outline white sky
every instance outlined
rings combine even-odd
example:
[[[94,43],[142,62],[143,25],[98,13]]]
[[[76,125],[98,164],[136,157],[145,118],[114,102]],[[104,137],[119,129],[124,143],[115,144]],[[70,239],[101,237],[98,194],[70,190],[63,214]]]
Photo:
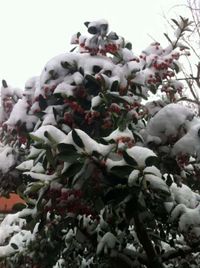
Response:
[[[72,47],[69,45],[72,34],[79,31],[86,35],[86,27],[82,24],[86,21],[96,20],[104,18],[109,21],[110,29],[116,32],[132,42],[134,52],[138,53],[152,42],[150,35],[158,41],[164,41],[163,33],[170,29],[163,16],[164,13],[167,18],[174,18],[180,15],[185,16],[186,10],[183,6],[173,7],[176,5],[183,5],[187,0],[101,0],[99,1],[91,0],[0,0],[0,11],[1,9],[0,22],[0,81],[5,78],[9,84],[23,88],[27,79],[40,73],[47,61],[58,54],[68,51]]]

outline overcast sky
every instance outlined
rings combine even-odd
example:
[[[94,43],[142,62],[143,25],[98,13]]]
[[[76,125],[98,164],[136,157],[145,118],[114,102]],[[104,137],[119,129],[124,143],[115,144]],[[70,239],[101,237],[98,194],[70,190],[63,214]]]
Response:
[[[186,10],[183,6],[187,0],[103,0],[98,1],[94,0],[0,0],[0,11],[1,9],[0,22],[0,80],[6,79],[9,84],[23,88],[26,80],[32,76],[39,75],[44,66],[47,61],[58,54],[68,51],[72,47],[69,45],[72,34],[77,32],[86,33],[86,28],[83,24],[84,22],[103,18],[108,20],[110,25],[110,30],[116,31],[120,35],[132,42],[134,51],[138,53],[150,43],[152,42],[151,36],[158,41],[164,42],[163,32],[167,32],[169,28],[164,18],[164,14],[168,18],[174,18],[179,15],[186,16]]]

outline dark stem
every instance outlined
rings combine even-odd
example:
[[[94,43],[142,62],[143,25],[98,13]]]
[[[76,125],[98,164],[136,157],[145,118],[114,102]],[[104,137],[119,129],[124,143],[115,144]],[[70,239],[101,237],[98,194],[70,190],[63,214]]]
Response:
[[[147,267],[150,268],[163,268],[162,262],[160,258],[157,254],[150,239],[142,221],[140,220],[139,213],[140,212],[136,211],[133,216],[134,220],[135,229],[139,240],[143,247],[146,253],[148,261],[147,263]]]

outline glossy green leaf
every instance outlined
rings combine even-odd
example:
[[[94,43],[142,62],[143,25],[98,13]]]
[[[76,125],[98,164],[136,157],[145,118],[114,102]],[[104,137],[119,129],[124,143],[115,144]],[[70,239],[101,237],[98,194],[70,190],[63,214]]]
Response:
[[[18,246],[14,243],[12,243],[10,244],[13,249],[18,250]]]
[[[158,167],[159,165],[159,161],[158,157],[154,156],[149,156],[149,157],[145,159],[145,165],[148,166],[154,166]]]
[[[125,150],[123,153],[124,161],[125,159],[126,163],[132,166],[137,167],[138,165],[135,159],[128,154],[127,153]]]
[[[72,132],[72,136],[73,140],[78,147],[83,148],[84,148],[84,144],[82,140],[78,134],[77,134],[76,130],[73,129]]]
[[[65,152],[61,152],[63,153],[59,153],[57,156],[57,159],[65,162],[72,163],[73,163],[79,160],[80,159],[80,155],[76,152],[71,153]]]
[[[123,177],[121,178],[126,177],[127,177],[133,169],[133,167],[126,165],[122,166],[116,166],[112,167],[110,171],[112,171],[110,172],[118,177]]]
[[[65,152],[69,154],[71,153],[75,153],[77,151],[74,145],[70,144],[63,143],[59,143],[57,146],[57,147],[60,153],[61,152]]]

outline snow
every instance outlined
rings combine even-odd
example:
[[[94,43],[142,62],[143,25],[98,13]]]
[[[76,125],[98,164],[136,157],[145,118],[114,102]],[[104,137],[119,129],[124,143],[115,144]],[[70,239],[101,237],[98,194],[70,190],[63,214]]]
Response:
[[[179,186],[175,183],[171,183],[173,184],[170,187],[170,189],[172,197],[177,204],[183,204],[188,208],[194,208],[199,204],[198,199],[198,195],[191,190],[188,186],[182,183],[181,186]]]
[[[155,142],[157,144],[165,143],[171,135],[172,136],[176,136],[179,132],[181,127],[189,121],[193,120],[194,114],[194,113],[186,107],[182,105],[173,103],[167,105],[156,113],[150,120],[147,125],[146,132],[146,141],[147,143],[151,142]]]
[[[144,171],[143,169],[144,174],[151,174],[161,178],[162,176],[161,172],[160,171],[157,167],[153,166],[147,166],[149,167],[145,167]]]
[[[13,98],[15,98],[16,95],[17,98],[21,98],[22,96],[22,90],[18,88],[13,87],[9,85],[7,85],[7,87],[2,86],[1,89],[1,97],[2,101],[5,97],[9,96]]]
[[[91,267],[92,263],[93,265],[94,257],[92,257],[88,259],[83,258],[81,264],[81,268]]]
[[[122,131],[118,128],[112,132],[111,133],[109,136],[103,138],[104,140],[109,141],[113,140],[116,141],[121,138],[124,137],[128,137],[132,139],[133,141],[134,139],[134,137],[132,131],[128,129],[128,127],[125,128],[127,129],[125,129]]]
[[[163,50],[159,43],[155,42],[156,43],[153,43],[143,50],[143,53],[146,55],[150,55],[154,54],[155,55],[159,55],[163,53]]]
[[[77,72],[73,73],[72,77],[76,85],[81,85],[83,81],[84,78],[80,72]]]
[[[30,133],[30,134],[34,140],[34,136],[37,140],[37,138],[41,140],[47,144],[52,145],[52,140],[49,140],[46,136],[45,138],[45,133],[48,132],[48,133],[52,138],[55,142],[56,143],[57,143],[61,142],[64,138],[65,140],[66,134],[62,132],[62,131],[55,127],[51,125],[46,125],[48,126],[42,126],[38,129],[35,131]]]
[[[147,148],[139,146],[135,146],[126,150],[127,154],[133,158],[137,163],[139,168],[144,168],[146,165],[145,160],[149,157],[151,156],[156,157],[156,154],[151,150]]]
[[[101,103],[102,99],[98,94],[97,96],[93,97],[91,101],[91,108],[93,109],[99,105]]]
[[[136,161],[138,170],[139,169],[143,169],[145,170],[146,165],[145,161],[147,158],[151,156],[156,157],[155,153],[151,150],[147,148],[139,146],[133,146],[132,148],[126,149],[126,153],[132,158]],[[110,170],[115,166],[122,166],[127,165],[126,161],[122,158],[122,159],[118,157],[116,158],[115,156],[113,159],[112,154],[107,158],[106,162],[106,166],[108,170]],[[131,174],[130,173],[129,181],[130,185],[132,185],[136,179],[137,170]],[[133,179],[132,177],[133,175]]]
[[[55,173],[51,175],[49,175],[41,173],[36,173],[31,171],[29,172],[25,172],[23,173],[24,175],[29,176],[33,179],[36,180],[38,180],[46,182],[52,181],[53,179],[57,178],[57,174]]]
[[[33,146],[31,146],[29,153],[27,157],[28,158],[30,159],[35,158],[41,153],[45,150],[41,149],[38,149]]]
[[[117,238],[110,232],[105,233],[104,235],[99,242],[97,246],[97,250],[96,253],[97,255],[101,254],[102,250],[106,255],[106,252],[107,254],[109,249],[113,249],[115,246],[117,242]]]
[[[5,257],[14,254],[12,253],[23,251],[27,246],[34,238],[37,231],[38,224],[36,223],[35,228],[34,226],[33,232],[27,230],[23,230],[24,225],[25,227],[26,221],[23,217],[30,215],[34,215],[36,211],[34,210],[36,209],[28,209],[26,208],[21,211],[14,214],[9,214],[5,217],[1,223],[0,228],[0,244],[4,244],[6,241],[7,245],[4,245],[0,246],[0,258],[4,258]],[[12,247],[12,244],[16,244],[16,248]],[[7,240],[10,238],[9,242]]]
[[[108,172],[110,170],[115,166],[123,166],[127,164],[124,159],[120,160],[113,160],[108,158],[106,161],[106,164],[105,162]]]
[[[146,174],[145,176],[146,182],[147,180],[150,184],[150,186],[152,189],[164,192],[169,195],[170,195],[170,192],[168,187],[164,181],[159,177],[152,174]]]
[[[198,160],[200,160],[200,144],[199,140],[200,140],[199,132],[200,128],[200,124],[197,124],[193,126],[189,130],[186,135],[185,135],[175,143],[172,153],[176,155],[181,154],[179,153],[185,154],[183,153],[188,154],[193,156],[197,156]]]
[[[72,229],[69,229],[69,230],[65,236],[65,243],[69,244],[67,243],[71,242],[71,240],[75,237],[76,233],[76,228],[74,229],[70,228]]]
[[[3,174],[8,172],[15,164],[16,162],[16,158],[13,148],[7,145],[5,147],[1,148],[0,149],[0,170]]]
[[[22,171],[29,170],[33,167],[34,162],[31,158],[31,160],[28,160],[21,163],[21,164],[16,167],[17,169]]]
[[[11,127],[11,128],[20,123],[20,125],[23,123],[25,123],[27,128],[27,130],[31,130],[38,119],[36,116],[29,114],[27,114],[28,105],[27,101],[24,96],[23,98],[18,100],[18,101],[13,108],[13,109],[8,120],[4,123]]]
[[[126,48],[123,48],[122,51],[122,56],[124,61],[126,62],[130,61],[135,58],[135,57],[132,51]]]
[[[80,137],[84,145],[84,148],[81,148],[78,146],[77,145],[73,139],[72,135],[72,131],[68,133],[68,135],[61,141],[60,141],[61,143],[72,144],[74,145],[78,152],[85,152],[89,154],[89,155],[92,154],[93,151],[95,151],[99,153],[104,156],[105,156],[110,152],[114,145],[110,144],[108,145],[104,145],[97,142],[89,136],[83,131],[79,129],[74,129],[79,137]]]
[[[171,147],[165,144],[172,137],[180,138],[172,148],[172,157],[184,152],[200,159],[200,121],[196,120],[192,111],[184,106],[176,103],[166,105],[161,101],[156,101],[146,104],[145,116],[152,116],[145,130],[140,131],[146,143],[135,144],[134,136],[132,131],[127,127],[122,131],[118,128],[111,132],[104,140],[109,142],[113,140],[117,143],[106,145],[96,141],[83,131],[79,129],[72,129],[65,124],[61,124],[63,131],[57,128],[57,121],[54,115],[54,109],[62,112],[67,106],[67,104],[53,106],[47,96],[58,97],[54,94],[60,94],[65,98],[74,98],[78,89],[83,87],[88,76],[104,81],[104,93],[118,98],[132,105],[141,98],[129,90],[126,96],[121,96],[119,92],[110,92],[110,86],[117,80],[120,89],[135,83],[140,85],[142,92],[137,91],[148,97],[150,83],[148,78],[162,77],[167,69],[172,67],[173,60],[169,66],[156,69],[156,64],[161,66],[165,61],[174,57],[171,45],[164,50],[158,43],[154,43],[145,49],[139,58],[129,49],[123,48],[125,40],[119,37],[110,44],[120,48],[119,54],[120,60],[111,53],[109,57],[100,55],[100,51],[95,55],[91,55],[95,49],[105,49],[108,40],[105,36],[108,30],[107,21],[101,20],[87,23],[88,31],[93,35],[88,38],[83,36],[75,36],[74,43],[80,42],[93,49],[91,54],[86,48],[82,48],[81,53],[64,53],[53,58],[46,64],[40,76],[31,78],[26,82],[24,91],[5,85],[1,88],[3,102],[6,98],[9,105],[14,108],[5,112],[2,101],[1,120],[9,131],[24,123],[31,136],[33,143],[19,149],[25,149],[25,161],[19,164],[16,151],[7,145],[0,148],[0,171],[4,174],[17,165],[17,169],[23,172],[25,178],[30,176],[32,181],[27,180],[27,187],[24,194],[31,194],[31,187],[36,186],[42,190],[45,185],[53,189],[62,189],[62,184],[58,182],[60,173],[64,173],[71,164],[66,161],[62,167],[56,167],[58,171],[48,176],[42,164],[38,162],[46,152],[45,150],[33,148],[39,143],[47,144],[55,149],[55,153],[58,153],[56,145],[63,144],[73,145],[78,153],[88,157],[80,171],[73,178],[73,188],[79,190],[83,173],[90,160],[93,152],[99,153],[103,164],[109,172],[113,166],[126,166],[131,158],[136,161],[137,165],[128,176],[128,186],[132,187],[136,184],[149,182],[149,187],[157,193],[164,192],[167,196],[165,204],[166,209],[171,214],[170,221],[178,221],[180,231],[187,232],[191,227],[196,236],[200,236],[200,196],[192,191],[189,187],[184,184],[180,187],[173,183],[169,188],[163,179],[160,170],[153,165],[148,167],[146,161],[149,157],[157,158],[156,153],[144,146],[153,141],[158,145],[166,145],[161,148],[162,152],[170,153]],[[23,250],[34,237],[37,230],[37,223],[33,232],[26,230],[26,221],[23,217],[30,216],[35,219],[37,208],[31,209],[26,208],[20,212],[6,217],[0,225],[0,251],[0,258]],[[116,236],[108,230],[109,225],[103,217],[106,207],[100,213],[100,220],[95,222],[88,216],[82,215],[83,228],[90,234],[97,233],[98,244],[96,254],[109,253],[109,249],[114,249],[118,243]],[[98,92],[86,99],[92,103],[88,109],[91,113],[101,104],[103,95]],[[184,85],[180,82],[167,78],[165,83],[169,90],[180,91]],[[64,237],[67,248],[76,236],[77,228],[70,228]],[[130,120],[134,116],[138,119],[142,119],[139,112],[135,107],[127,113]],[[47,99],[47,108],[41,109],[37,96],[41,96]],[[93,257],[89,258],[82,258],[81,267],[85,267],[93,263]],[[66,265],[61,253],[54,267],[57,268]],[[127,149],[123,137],[132,142],[131,147]],[[196,171],[191,164],[185,167],[185,171]],[[42,109],[43,116],[39,119],[34,114]],[[12,243],[17,244],[17,249],[12,247]],[[39,200],[34,200],[32,204],[36,204]],[[60,112],[60,121],[63,122],[62,116]],[[40,190],[38,199],[42,198]],[[103,234],[97,231],[103,229]],[[63,188],[62,193],[68,189]],[[84,75],[79,69],[83,69]],[[96,72],[94,66],[98,67]],[[105,73],[109,71],[109,76]]]
[[[25,90],[23,92],[23,96],[25,96],[27,100],[31,100],[32,102],[35,92],[36,88],[38,88],[39,84],[39,76],[34,76],[36,77],[32,77],[26,81],[25,86]]]
[[[44,170],[43,166],[41,162],[38,162],[38,163],[34,165],[31,169],[28,169],[32,172],[39,173],[45,173],[45,168]]]
[[[54,110],[59,111],[64,108],[63,107],[62,105],[50,105],[52,106],[48,106],[44,111],[45,114],[42,119],[43,119],[42,125],[44,126],[45,125],[52,125],[56,126],[57,124],[54,114],[53,110],[56,109]]]
[[[147,108],[148,112],[148,113],[151,117],[153,116],[165,106],[165,103],[161,100],[160,99],[151,101],[145,103],[145,107]]]
[[[112,70],[116,68],[115,66],[109,58],[101,56],[95,56],[91,57],[90,55],[86,54],[81,54],[78,63],[78,67],[80,68],[81,66],[84,70],[84,73],[87,74],[92,74],[93,72],[93,66],[99,66],[101,69],[101,73],[102,73],[108,70]]]
[[[175,207],[171,214],[171,221],[174,221],[178,219],[179,223],[179,227],[180,231],[185,232],[189,231],[189,229],[200,226],[200,206],[197,207],[193,209],[189,208],[187,208],[184,204],[180,204]],[[200,235],[200,233],[197,234]]]
[[[136,169],[134,170],[130,173],[130,174],[128,178],[128,183],[129,187],[131,187],[135,185],[137,181],[137,180],[139,177],[140,171]]]
[[[108,25],[108,21],[104,19],[100,19],[96,21],[89,22],[87,27],[90,28],[91,27],[95,27],[100,28],[102,24],[103,25]]]
[[[55,265],[54,264],[53,268],[62,268],[66,267],[66,263],[64,259],[63,258],[59,258]]]
[[[72,86],[65,82],[63,82],[59,84],[54,91],[54,94],[59,93],[63,95],[64,96],[68,97],[73,96],[74,92],[74,90],[76,87],[77,86]]]
[[[48,61],[43,70],[40,76],[40,85],[41,89],[45,84],[58,84],[58,83],[63,81],[64,77],[69,73],[69,69],[67,68],[63,68],[61,64],[61,62],[66,62],[72,65],[74,64],[79,56],[78,54],[72,53],[63,53],[55,57]],[[53,83],[51,80],[51,73],[50,73],[53,69],[55,75],[56,73],[59,78],[57,79],[53,79]],[[37,91],[36,92],[35,97],[39,95]]]

